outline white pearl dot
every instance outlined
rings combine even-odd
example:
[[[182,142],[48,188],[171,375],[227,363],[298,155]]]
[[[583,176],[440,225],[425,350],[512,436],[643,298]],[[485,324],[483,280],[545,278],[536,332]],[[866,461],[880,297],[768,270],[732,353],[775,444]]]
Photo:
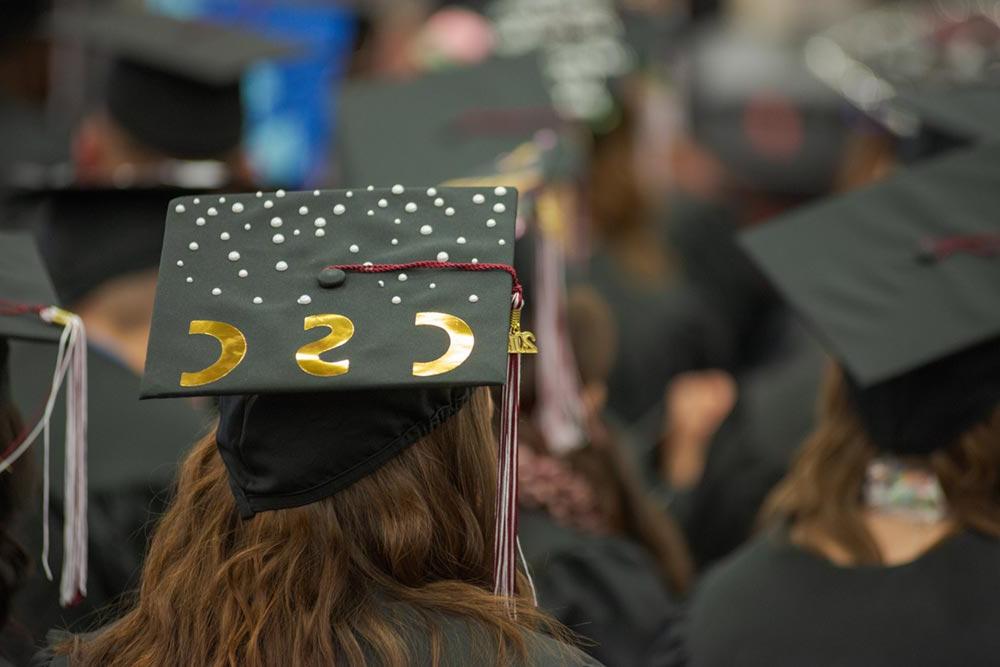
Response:
[[[206,223],[206,219],[203,217],[198,217],[196,220],[196,225],[199,226],[204,226]]]
[[[276,191],[276,197],[280,198],[284,197],[286,193],[283,189],[280,189]]]
[[[326,226],[326,222],[325,218],[321,217],[319,217],[314,221],[314,225],[319,228],[321,227],[325,227]]]
[[[257,296],[253,298],[253,303],[256,304],[260,304],[264,301],[263,300],[261,297]]]
[[[307,305],[311,303],[311,296],[303,294],[297,300],[298,303],[302,305]]]
[[[398,225],[402,222],[400,218],[395,218],[393,222]]]
[[[391,191],[394,194],[398,195],[403,193],[405,189],[401,184],[396,184],[392,186]]]
[[[476,264],[478,264],[479,261],[478,258],[472,258],[471,263]]]
[[[369,191],[369,192],[374,190],[374,185],[368,185],[366,189]]]
[[[424,225],[419,229],[420,234],[425,236],[430,235],[433,231],[432,227],[429,225]]]
[[[248,272],[246,269],[242,269],[238,271],[238,275],[240,278],[244,278],[248,276]]]
[[[248,223],[244,224],[244,228],[247,232],[248,231],[252,229],[252,227],[251,223]]]
[[[466,242],[466,238],[463,236],[461,236],[457,238],[456,241],[458,244],[465,244]]]
[[[193,203],[197,205],[198,204],[200,204],[200,199],[199,197],[195,197],[193,200]]]
[[[352,198],[353,196],[353,191],[348,190],[347,192],[346,190],[345,196],[348,198]]]
[[[276,244],[280,244],[284,242],[285,238],[282,234],[278,233],[280,234],[276,234],[272,237],[272,241]]]
[[[392,246],[398,245],[399,242],[397,238],[393,238],[392,240],[391,238],[391,245],[394,245]]]
[[[189,283],[193,283],[193,277],[189,276],[186,278],[186,282]]]
[[[443,198],[438,197],[433,202],[436,207],[440,207],[444,205],[444,201]]]
[[[405,282],[408,278],[408,277],[405,273],[401,273],[400,275],[399,273],[398,280],[401,282]]]
[[[221,295],[222,291],[220,288],[217,287],[212,289],[211,293],[216,296]]]
[[[474,303],[478,302],[479,298],[477,295],[473,294],[468,297],[469,302]]]
[[[263,192],[259,190],[255,193],[255,194],[257,198],[261,198],[263,196]]]
[[[280,272],[287,270],[288,266],[287,262],[283,261],[278,261],[275,265],[275,269]]]
[[[318,197],[321,195],[321,191],[317,189],[313,191],[313,195],[317,197]]]
[[[231,251],[228,255],[228,259],[231,261],[238,261],[240,258],[240,253],[237,251]]]
[[[217,209],[214,207],[209,207],[206,213],[210,216],[216,216],[218,213]]]
[[[199,244],[196,242],[190,242],[188,246],[190,250],[195,251],[199,249]]]
[[[300,230],[296,228],[296,229],[293,230],[293,235],[297,236],[300,235]]]
[[[230,240],[230,236],[229,232],[222,232],[220,235],[220,239],[224,241]]]
[[[183,213],[187,210],[183,204],[177,204],[175,207],[175,211],[178,213]]]
[[[502,186],[499,186],[494,189],[494,194],[497,196],[504,196],[507,192],[506,188]]]
[[[401,303],[402,299],[398,296],[393,296],[391,300],[392,303],[397,305]]]
[[[502,246],[506,245],[506,240],[504,239],[499,239],[498,241],[498,245]]]
[[[485,197],[482,193],[478,193],[474,195],[473,196],[472,201],[477,204],[481,204],[485,202]]]
[[[334,214],[340,216],[338,215],[342,215],[346,210],[346,207],[342,204],[336,204],[333,209]]]
[[[379,200],[377,204],[379,208],[386,208],[388,205],[388,201],[384,198]]]
[[[495,219],[488,219],[486,223],[487,227],[491,228],[495,227],[497,223]]]
[[[264,208],[268,209],[273,208],[274,204],[272,200],[266,200],[264,203]]]
[[[446,252],[442,251],[437,254],[437,261],[442,262],[447,262],[449,259],[449,254]]]
[[[243,204],[239,202],[235,202],[234,204],[233,202],[231,209],[233,213],[239,213],[243,212],[244,208]]]
[[[349,248],[350,253],[355,253],[355,254],[359,252],[359,246],[355,244],[352,244]]]
[[[374,210],[370,209],[366,211],[368,216],[373,216],[374,214]]]
[[[374,265],[373,262],[369,261],[365,261],[367,262],[363,262],[363,266],[366,267],[371,267]]]
[[[432,187],[431,187],[427,189],[426,194],[431,197],[436,196],[437,192],[436,188]]]
[[[506,208],[504,204],[502,203],[496,203],[493,207],[493,211],[497,213],[501,213],[505,212]]]
[[[384,287],[385,285],[385,284],[384,280],[378,280],[378,286],[380,287]]]
[[[321,228],[319,228],[315,230],[315,236],[317,237],[321,237],[325,236],[325,230]]]
[[[453,216],[455,212],[455,208],[449,207],[444,210],[446,216]]]
[[[226,201],[226,197],[224,196],[220,196],[218,201],[220,202],[218,203],[225,203]]]
[[[300,215],[307,215],[309,211],[308,207],[305,206],[301,206],[298,211]]]
[[[417,205],[413,202],[409,202],[405,205],[404,210],[407,212],[412,213],[417,211]]]
[[[279,217],[275,217],[270,220],[270,226],[274,228],[279,228],[282,226],[283,222],[281,218]]]
[[[435,289],[436,287],[436,283],[430,283],[429,286],[430,289]]]

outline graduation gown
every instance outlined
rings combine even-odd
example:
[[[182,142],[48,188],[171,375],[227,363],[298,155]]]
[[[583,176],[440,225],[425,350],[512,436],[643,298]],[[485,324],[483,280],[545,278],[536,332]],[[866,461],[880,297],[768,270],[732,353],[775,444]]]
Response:
[[[667,634],[678,612],[678,606],[667,589],[650,555],[638,544],[615,537],[585,535],[556,523],[542,512],[521,510],[519,521],[519,537],[538,597],[540,607],[569,628],[593,643],[582,648],[609,667],[640,667],[657,664],[651,657],[652,647],[660,635]]]
[[[62,561],[62,497],[64,410],[57,404],[51,424],[51,446],[52,496],[50,518],[50,563],[56,580],[46,581],[38,561],[42,540],[41,499],[31,505],[37,509],[22,518],[18,536],[35,565],[34,572],[16,597],[11,617],[25,625],[39,643],[52,627],[82,629],[99,620],[93,613],[111,603],[135,583],[155,516],[166,506],[179,462],[190,445],[208,428],[209,420],[184,401],[139,402],[138,394],[139,377],[105,353],[92,347],[88,352],[89,395],[88,436],[89,505],[88,509],[89,543],[88,596],[79,606],[63,610],[58,603],[58,569]],[[55,359],[51,347],[15,341],[11,345],[11,375],[14,398],[26,420],[37,413],[47,394]],[[41,447],[36,444],[39,471],[36,476],[41,480]]]
[[[464,619],[435,612],[422,612],[441,630],[442,646],[439,667],[463,667],[495,664],[498,647],[484,632],[473,623]],[[545,635],[530,631],[525,633],[525,660],[511,658],[508,663],[511,667],[601,667],[601,663],[573,647],[561,643]],[[396,618],[401,618],[406,625],[404,638],[409,650],[412,665],[431,665],[430,634],[425,624],[412,606],[400,603],[387,604],[386,614]],[[56,657],[47,649],[39,654],[33,662],[34,667],[71,667],[65,656]],[[366,664],[375,666],[380,664],[374,652],[364,647]],[[57,643],[66,637],[60,633],[51,633],[50,645]]]
[[[692,667],[791,666],[837,667],[849,665],[927,667],[943,665],[981,666],[996,665],[1000,649],[1000,559],[1000,541],[965,531],[946,540],[910,563],[892,567],[838,567],[823,558],[788,543],[781,534],[760,537],[705,577],[692,601],[684,642]]]

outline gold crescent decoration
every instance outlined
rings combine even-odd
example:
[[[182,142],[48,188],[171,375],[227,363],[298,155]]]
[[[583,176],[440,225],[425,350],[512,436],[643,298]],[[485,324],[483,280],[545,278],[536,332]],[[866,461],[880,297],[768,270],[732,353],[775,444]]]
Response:
[[[415,326],[432,326],[442,329],[449,335],[449,346],[445,353],[438,358],[428,362],[414,362],[412,366],[412,375],[418,377],[426,377],[439,375],[452,371],[466,361],[471,354],[474,346],[475,340],[471,327],[459,317],[445,313],[431,312],[417,312],[415,318]]]
[[[304,330],[308,330],[322,326],[329,328],[330,333],[320,339],[302,346],[296,353],[296,361],[301,370],[308,374],[323,377],[329,377],[343,375],[349,372],[350,363],[348,359],[330,362],[324,361],[319,357],[322,353],[332,350],[345,344],[353,337],[355,329],[352,321],[347,317],[337,314],[323,314],[304,317]]]
[[[234,326],[220,321],[204,320],[191,320],[189,327],[189,335],[208,335],[214,337],[220,344],[221,348],[219,356],[215,362],[202,370],[195,372],[182,372],[180,379],[180,387],[197,387],[215,382],[227,375],[241,363],[247,353],[247,344],[244,334]]]

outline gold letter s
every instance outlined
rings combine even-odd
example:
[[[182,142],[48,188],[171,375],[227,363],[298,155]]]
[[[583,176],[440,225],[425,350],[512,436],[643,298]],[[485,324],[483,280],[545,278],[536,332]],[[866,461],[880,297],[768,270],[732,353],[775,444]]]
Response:
[[[232,325],[218,321],[202,320],[192,320],[189,327],[189,335],[202,334],[211,336],[217,339],[221,346],[220,354],[217,360],[205,369],[195,372],[182,372],[180,379],[180,387],[196,387],[215,382],[228,374],[242,361],[246,354],[247,346],[246,340],[242,332]]]
[[[438,375],[449,372],[464,363],[471,353],[474,346],[474,335],[470,326],[463,320],[451,314],[432,312],[420,312],[416,314],[415,322],[416,326],[435,326],[445,331],[449,337],[449,346],[446,352],[438,358],[428,362],[415,362],[412,366],[412,376],[424,377]]]
[[[323,338],[303,346],[296,352],[296,360],[298,365],[304,372],[315,376],[328,377],[346,374],[349,370],[349,360],[343,360],[332,362],[325,362],[319,357],[322,353],[332,350],[348,342],[354,333],[354,326],[351,320],[341,315],[333,314],[307,316],[304,320],[304,330],[309,330],[316,327],[323,326],[330,328],[330,333]]]

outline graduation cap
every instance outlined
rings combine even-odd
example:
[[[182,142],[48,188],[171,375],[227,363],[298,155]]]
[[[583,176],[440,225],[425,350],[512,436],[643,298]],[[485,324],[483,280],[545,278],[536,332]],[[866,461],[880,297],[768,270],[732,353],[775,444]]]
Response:
[[[985,418],[1000,400],[1000,230],[995,217],[1000,204],[1000,145],[990,144],[922,163],[878,184],[800,211],[746,234],[741,243],[779,291],[813,327],[845,370],[860,412],[871,437],[882,448],[905,453],[924,453],[947,445],[968,428]]]
[[[63,605],[72,604],[86,593],[87,562],[86,401],[86,334],[79,317],[57,307],[54,292],[31,236],[27,234],[0,233],[0,376],[0,400],[8,401],[7,339],[21,339],[58,344],[58,355],[49,396],[38,420],[12,443],[1,443],[5,448],[0,457],[0,473],[10,468],[47,429],[51,413],[61,387],[65,383],[67,387],[65,506],[64,558],[60,588],[60,600]],[[51,578],[47,561],[47,553],[43,551],[43,564],[46,574]],[[44,490],[47,498],[49,473],[46,468]],[[44,514],[45,534],[48,534],[48,514]]]
[[[512,266],[517,192],[510,188],[408,188],[398,185],[390,188],[184,197],[171,201],[168,211],[156,302],[141,395],[145,397],[220,395],[219,445],[241,515],[307,504],[331,495],[367,475],[462,408],[472,386],[505,385],[501,425],[501,466],[516,466],[516,408],[520,352],[533,349],[531,337],[519,329],[521,289]],[[497,526],[501,540],[498,590],[508,590],[513,581],[512,524]],[[510,494],[497,520],[509,518],[515,502]]]
[[[341,95],[339,117],[343,130],[339,135],[341,182],[352,184],[405,182],[434,183],[469,175],[501,155],[530,140],[537,131],[556,128],[560,122],[553,108],[536,59],[532,56],[492,60],[476,66],[432,74],[407,82],[362,82],[346,85]]]
[[[145,145],[175,158],[194,160],[216,158],[238,147],[241,141],[243,117],[239,80],[249,67],[257,62],[289,55],[290,47],[250,32],[200,21],[180,20],[141,10],[112,5],[106,8],[56,13],[54,24],[56,34],[80,39],[107,52],[112,58],[106,84],[105,100],[109,114],[120,126]]]

